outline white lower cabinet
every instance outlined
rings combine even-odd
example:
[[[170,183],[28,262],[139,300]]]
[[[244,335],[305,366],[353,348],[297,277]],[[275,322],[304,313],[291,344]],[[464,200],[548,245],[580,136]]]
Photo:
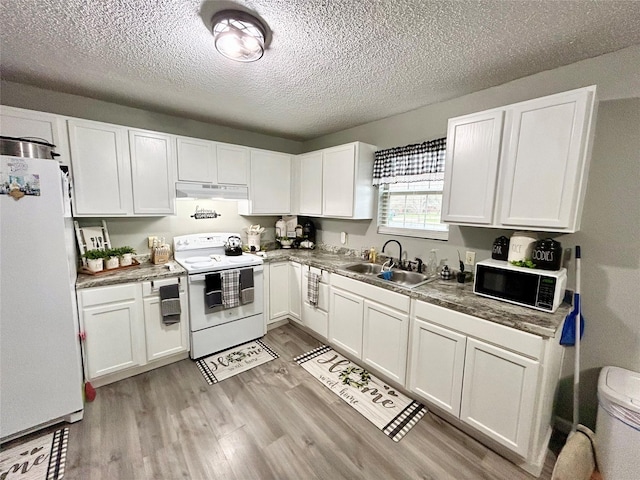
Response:
[[[443,410],[455,416],[459,416],[462,390],[462,381],[465,357],[466,336],[438,326],[418,318],[414,318],[411,331],[412,345],[410,360],[410,373],[407,385],[410,391],[417,393]]]
[[[376,369],[387,377],[402,385],[405,385],[409,322],[408,312],[401,312],[369,300],[364,300],[363,345],[363,360],[365,364]]]
[[[551,432],[551,419],[555,389],[559,378],[563,352],[556,338],[544,338],[495,323],[414,299],[412,309],[408,381],[408,389],[438,409],[457,418],[463,423],[524,460],[518,465],[535,475],[539,475]]]
[[[344,350],[358,359],[362,359],[362,341],[364,301],[361,297],[332,286],[330,294],[329,337],[329,342]]]
[[[289,261],[269,263],[269,314],[267,323],[272,323],[287,318],[289,314]]]
[[[301,264],[294,262],[289,262],[288,266],[289,274],[289,312],[290,316],[299,321],[301,320],[301,295],[302,291],[301,280]]]
[[[520,455],[527,456],[532,428],[537,388],[539,363],[510,351],[470,338],[467,342],[460,419]]]
[[[358,358],[384,376],[402,385],[405,384],[406,365],[408,338],[410,301],[407,296],[335,274],[331,279],[329,327],[329,342]]]
[[[96,387],[187,357],[189,351],[188,334],[188,305],[185,278],[180,283],[181,318],[179,323],[164,326],[160,312],[159,286],[178,282],[178,277],[174,278],[140,283],[131,283],[78,290],[77,296],[81,330],[83,334],[83,352],[87,379],[93,381]]]
[[[168,325],[163,323],[160,306],[159,288],[164,285],[175,283],[175,279],[143,283],[143,299],[146,351],[146,357],[149,362],[189,350],[189,333],[188,322],[182,321]],[[186,289],[181,285],[180,297],[181,311],[188,312],[188,300]]]
[[[325,342],[328,338],[329,306],[329,293],[330,273],[317,268],[306,266],[302,266],[302,301],[301,324],[318,334]],[[318,292],[317,304],[313,305],[309,301],[308,277],[311,272],[319,275]]]
[[[81,328],[84,334],[84,353],[86,373],[89,380],[141,365],[145,362],[144,325],[141,320],[142,312],[141,306],[142,294],[138,284],[126,284],[114,286],[87,289],[78,291],[79,312],[81,319]]]

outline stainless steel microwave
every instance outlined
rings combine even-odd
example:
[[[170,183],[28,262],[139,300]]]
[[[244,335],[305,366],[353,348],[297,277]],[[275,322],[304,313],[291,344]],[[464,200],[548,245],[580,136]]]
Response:
[[[552,271],[513,266],[506,261],[489,259],[478,262],[475,269],[474,288],[475,294],[519,305],[548,312],[555,312],[563,300],[566,286],[567,274],[565,267],[557,271]]]

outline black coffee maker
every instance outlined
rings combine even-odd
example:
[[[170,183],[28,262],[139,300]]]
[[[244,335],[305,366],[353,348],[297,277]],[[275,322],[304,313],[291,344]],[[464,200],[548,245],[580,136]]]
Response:
[[[314,223],[310,220],[308,220],[303,224],[302,231],[302,236],[303,238],[312,242],[315,244],[316,238],[316,231]]]

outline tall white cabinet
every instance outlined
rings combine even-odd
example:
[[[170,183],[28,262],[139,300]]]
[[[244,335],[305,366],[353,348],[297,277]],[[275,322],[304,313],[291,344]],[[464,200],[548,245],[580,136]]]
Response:
[[[579,230],[583,203],[585,194],[597,104],[595,85],[449,120],[442,217],[445,222],[466,225],[562,232],[569,233]]]

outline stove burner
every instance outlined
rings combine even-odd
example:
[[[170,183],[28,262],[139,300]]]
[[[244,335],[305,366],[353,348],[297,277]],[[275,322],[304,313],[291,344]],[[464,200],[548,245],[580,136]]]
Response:
[[[214,262],[212,261],[202,261],[204,262],[190,263],[190,265],[194,268],[202,268],[209,267],[214,265]]]
[[[212,262],[210,258],[211,257],[198,256],[194,256],[185,259],[184,262],[189,264],[204,263],[210,263]]]

